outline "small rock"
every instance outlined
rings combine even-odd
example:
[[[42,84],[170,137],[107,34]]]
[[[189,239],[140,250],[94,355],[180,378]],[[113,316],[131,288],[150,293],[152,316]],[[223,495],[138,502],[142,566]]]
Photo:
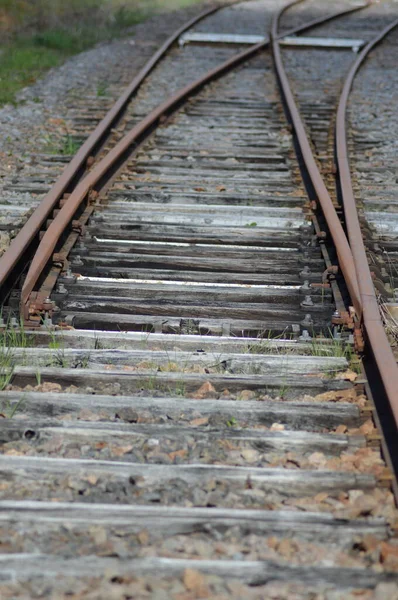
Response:
[[[59,393],[62,391],[62,387],[60,384],[52,382],[44,382],[44,383],[37,386],[35,386],[35,391],[37,391],[49,393]]]
[[[112,383],[102,384],[103,385],[101,393],[105,395],[119,395],[120,393],[121,387],[120,383],[116,382]],[[101,386],[101,382],[100,381],[99,386]]]
[[[98,476],[94,475],[88,475],[86,478],[87,481],[92,485],[96,485],[98,481]]]
[[[386,570],[391,571],[398,571],[398,545],[386,542],[382,542],[380,546],[380,555],[381,561],[386,569]]]
[[[146,445],[150,447],[155,447],[159,446],[160,443],[158,439],[153,438],[149,438],[146,442]]]
[[[280,423],[273,423],[270,428],[270,431],[284,431],[286,426]]]
[[[209,419],[208,417],[204,417],[202,418],[193,419],[191,422],[190,420],[189,424],[190,426],[194,426],[195,427],[203,425],[207,425],[209,423]]]
[[[196,596],[200,597],[205,595],[208,591],[204,575],[202,575],[199,571],[192,569],[185,569],[183,576],[183,582],[187,590],[194,592]]]
[[[210,416],[208,420],[209,425],[215,427],[225,426],[226,425],[229,418],[225,415],[221,413],[215,413]]]
[[[119,457],[123,456],[128,453],[133,449],[133,445],[119,446],[112,445],[109,449],[110,449],[110,453],[112,457]]]
[[[368,419],[359,429],[362,434],[367,435],[371,433],[375,430],[375,427],[373,421],[370,419]]]
[[[120,419],[127,422],[131,423],[135,423],[138,422],[139,416],[138,412],[136,410],[126,407],[128,408],[123,408],[118,410],[115,416]]]
[[[243,390],[238,394],[237,399],[237,400],[242,401],[247,401],[252,400],[256,398],[256,393],[252,390]]]
[[[342,424],[338,426],[337,427],[335,431],[338,434],[344,434],[347,430],[347,426],[343,424]]]
[[[208,381],[206,381],[198,390],[189,396],[195,399],[215,398],[217,394],[216,390],[212,384]]]
[[[244,459],[245,461],[249,463],[253,463],[257,461],[259,457],[259,453],[255,450],[254,449],[246,448],[241,451],[241,455]]]
[[[319,452],[313,452],[308,458],[309,463],[314,466],[320,468],[324,467],[327,463],[327,459],[324,454],[323,454]]]
[[[351,381],[351,382],[356,380],[358,376],[358,374],[353,371],[349,369],[347,371],[338,373],[335,375],[335,379],[346,380]]]
[[[143,530],[141,530],[137,535],[138,540],[141,545],[147,545],[149,541],[149,534],[147,530],[145,529]]]
[[[78,415],[78,419],[86,421],[99,421],[101,418],[98,414],[86,408],[80,411]]]
[[[71,394],[75,394],[79,393],[79,388],[77,386],[73,385],[69,386],[70,387],[65,388],[64,392],[67,393]]]
[[[287,539],[282,539],[280,543],[278,544],[277,551],[280,555],[287,559],[291,559],[297,551],[297,545],[294,541]]]

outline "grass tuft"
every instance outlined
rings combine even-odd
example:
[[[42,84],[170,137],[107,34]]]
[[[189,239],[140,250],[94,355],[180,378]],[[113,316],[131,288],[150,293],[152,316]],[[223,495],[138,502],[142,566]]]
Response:
[[[71,156],[75,154],[78,150],[80,146],[80,142],[79,142],[68,133],[61,138],[53,135],[49,135],[45,137],[45,144],[43,149],[46,153],[50,154],[67,156]]]

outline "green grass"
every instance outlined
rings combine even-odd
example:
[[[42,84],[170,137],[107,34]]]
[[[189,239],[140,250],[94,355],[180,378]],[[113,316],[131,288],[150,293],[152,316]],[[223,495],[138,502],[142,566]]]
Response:
[[[44,152],[49,154],[60,155],[65,155],[70,156],[75,154],[78,150],[80,146],[80,142],[78,142],[70,135],[67,132],[66,135],[61,138],[51,135],[45,137],[46,142],[43,148]]]
[[[264,332],[257,342],[247,344],[246,352],[253,354],[292,355],[304,355],[318,357],[326,357],[345,358],[350,363],[354,356],[352,346],[342,340],[333,338],[333,333],[329,329],[329,335],[325,337],[316,337],[316,333],[312,332],[312,337],[305,345],[299,344],[295,348],[293,338],[291,345],[283,345],[282,341],[289,341],[289,334],[272,335],[272,332]]]
[[[11,325],[11,322],[7,322],[4,328],[0,329],[0,391],[4,390],[11,381],[13,376],[15,363],[14,350],[15,348],[24,349],[30,345],[25,331],[22,326],[18,327]]]
[[[103,97],[107,95],[108,84],[105,82],[100,82],[97,86],[97,97]]]
[[[30,42],[25,41],[22,43],[15,43],[5,48],[0,57],[0,106],[9,103],[14,103],[17,92],[21,89],[31,84],[47,70],[60,64],[62,60],[62,55],[57,51],[37,46]]]
[[[81,0],[34,0],[0,0],[0,106],[9,103],[16,104],[16,94],[23,88],[31,84],[49,69],[58,66],[68,57],[88,49],[100,42],[111,40],[126,34],[130,28],[153,14],[190,5],[200,0],[170,0],[166,3],[160,0]],[[100,83],[98,95],[103,95],[103,88]]]

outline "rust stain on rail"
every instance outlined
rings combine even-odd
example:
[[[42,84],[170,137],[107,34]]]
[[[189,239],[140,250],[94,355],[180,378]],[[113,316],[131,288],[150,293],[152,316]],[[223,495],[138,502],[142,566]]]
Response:
[[[273,20],[271,34],[274,59],[278,77],[288,109],[306,167],[329,228],[337,252],[339,263],[347,285],[356,314],[360,318],[362,311],[362,306],[357,276],[352,253],[348,241],[333,203],[316,163],[305,129],[301,116],[298,109],[283,65],[278,38],[279,18],[295,1],[285,7]],[[341,13],[344,14],[365,8],[368,3]]]
[[[346,114],[348,100],[354,78],[358,70],[369,53],[391,30],[398,26],[398,18],[378,34],[361,52],[351,68],[345,81],[339,104],[336,123],[336,139],[337,161],[349,241],[354,261],[360,296],[363,322],[395,420],[398,428],[398,367],[384,328],[365,249],[353,191],[348,154],[346,127]]]

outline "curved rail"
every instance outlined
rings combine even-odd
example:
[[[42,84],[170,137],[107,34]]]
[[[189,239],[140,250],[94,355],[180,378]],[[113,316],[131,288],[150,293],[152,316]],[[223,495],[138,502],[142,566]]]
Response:
[[[78,174],[84,167],[87,160],[101,144],[133,96],[137,91],[145,79],[164,56],[180,35],[197,23],[223,7],[218,5],[207,9],[188,21],[181,27],[173,33],[155,53],[131,82],[119,98],[83,144],[64,170],[52,188],[11,243],[7,251],[0,259],[0,286],[3,285],[21,257],[26,251],[61,198]]]
[[[378,303],[364,245],[352,184],[349,162],[347,142],[346,121],[347,104],[354,78],[364,60],[372,49],[393,29],[398,26],[398,18],[378,34],[361,52],[351,68],[345,81],[339,103],[336,124],[336,141],[337,163],[349,241],[355,265],[361,301],[363,322],[372,350],[396,423],[398,428],[398,366],[383,326]]]
[[[29,297],[56,247],[58,241],[79,207],[99,182],[103,183],[104,176],[117,162],[124,155],[144,139],[161,120],[165,116],[169,115],[180,106],[182,102],[207,84],[240,64],[268,46],[270,41],[264,41],[251,47],[229,59],[200,78],[182,89],[155,109],[129,132],[84,178],[73,191],[45,233],[32,262],[24,283],[21,296],[21,314],[24,319],[29,319]],[[352,8],[313,20],[306,24],[283,33],[280,37],[302,32],[318,24],[324,23],[335,18],[357,10],[363,6]]]
[[[291,5],[287,5],[274,17],[271,32],[273,53],[277,74],[283,94],[298,141],[304,162],[323,212],[336,248],[338,259],[356,312],[359,318],[362,311],[361,300],[357,276],[352,253],[347,238],[315,160],[300,113],[296,104],[283,64],[278,39],[279,20],[282,15]],[[353,8],[351,12],[365,8],[368,4]]]

